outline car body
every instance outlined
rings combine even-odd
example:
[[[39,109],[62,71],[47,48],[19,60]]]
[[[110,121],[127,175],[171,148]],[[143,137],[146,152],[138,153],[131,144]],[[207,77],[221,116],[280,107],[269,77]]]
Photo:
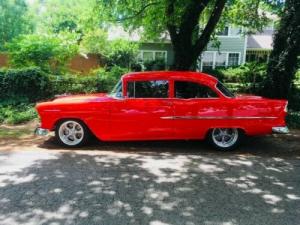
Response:
[[[41,123],[38,134],[46,130],[55,131],[62,121],[73,120],[78,122],[101,141],[155,140],[204,139],[214,129],[225,128],[234,129],[248,136],[271,134],[273,132],[284,133],[288,132],[285,121],[287,105],[287,100],[276,100],[255,96],[234,96],[214,77],[203,73],[191,72],[158,71],[154,72],[144,72],[130,73],[123,75],[111,94],[104,93],[80,95],[63,96],[47,102],[37,103],[36,108],[40,117]]]

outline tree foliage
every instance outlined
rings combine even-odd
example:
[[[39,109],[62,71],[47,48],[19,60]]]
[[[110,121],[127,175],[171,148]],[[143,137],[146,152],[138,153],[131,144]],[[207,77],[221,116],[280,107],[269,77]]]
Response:
[[[109,43],[107,33],[101,29],[96,29],[96,28],[93,30],[89,30],[91,31],[86,32],[80,44],[81,48],[82,51],[86,53],[101,54],[107,54],[105,53],[109,51]]]
[[[4,50],[5,43],[10,41],[14,38],[21,34],[28,33],[32,31],[33,26],[32,21],[30,21],[28,14],[28,8],[25,2],[25,0],[0,0],[0,50]]]
[[[270,56],[267,71],[267,79],[264,87],[263,92],[266,96],[274,98],[287,98],[290,96],[292,88],[292,82],[295,77],[295,74],[298,67],[297,59],[300,54],[300,0],[286,0],[285,6],[280,23],[278,29],[275,34],[274,39],[273,50]]]
[[[213,38],[217,27],[221,28],[228,23],[235,24],[239,26],[246,26],[252,30],[259,29],[268,22],[265,15],[259,13],[259,9],[262,4],[260,0],[188,0],[184,1],[178,0],[150,0],[142,1],[138,0],[116,1],[109,1],[97,0],[97,4],[99,15],[101,15],[103,20],[110,22],[121,22],[128,31],[138,29],[143,32],[143,37],[149,40],[162,39],[169,34],[174,50],[175,58],[173,69],[182,70],[187,70],[192,69],[201,52],[205,49],[209,41]]]
[[[36,5],[37,19],[37,31],[40,33],[53,33],[57,34],[62,33],[73,33],[76,40],[79,44],[81,42],[85,34],[89,33],[90,34],[92,30],[97,30],[100,26],[100,22],[97,16],[94,12],[95,4],[95,0],[49,0],[45,1],[42,1]]]

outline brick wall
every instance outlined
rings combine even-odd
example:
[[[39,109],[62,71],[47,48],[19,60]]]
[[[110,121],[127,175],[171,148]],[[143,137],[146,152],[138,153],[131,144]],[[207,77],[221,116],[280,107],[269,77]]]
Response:
[[[8,65],[8,58],[6,54],[0,53],[0,68],[3,67],[9,66]]]
[[[70,70],[71,71],[83,74],[87,74],[92,70],[102,67],[104,65],[103,61],[99,55],[93,54],[88,54],[86,55],[78,55],[76,56],[69,62],[68,67]],[[5,54],[4,53],[0,53],[0,68],[8,66],[8,56]]]

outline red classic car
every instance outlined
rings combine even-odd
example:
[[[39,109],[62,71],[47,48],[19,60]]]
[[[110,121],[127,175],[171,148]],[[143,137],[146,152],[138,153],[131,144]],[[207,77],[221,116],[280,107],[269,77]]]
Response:
[[[285,118],[287,110],[287,100],[273,100],[255,96],[235,96],[220,82],[214,77],[203,73],[189,72],[140,72],[124,74],[110,94],[101,93],[97,94],[65,96],[60,97],[48,102],[38,103],[36,107],[41,119],[41,126],[36,130],[36,134],[44,134],[48,131],[54,131],[58,142],[66,146],[78,146],[87,142],[88,138],[92,134],[102,141],[149,140],[202,139],[207,138],[215,147],[225,150],[232,149],[237,146],[243,136],[264,135],[274,133],[288,133]]]

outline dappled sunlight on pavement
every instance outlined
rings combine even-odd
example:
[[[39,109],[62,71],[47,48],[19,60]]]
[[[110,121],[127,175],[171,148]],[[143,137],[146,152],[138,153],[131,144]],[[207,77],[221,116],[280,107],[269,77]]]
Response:
[[[247,144],[238,151],[225,153],[214,151],[201,142],[156,142],[94,143],[84,149],[69,150],[58,148],[51,137],[44,141],[37,141],[31,147],[27,145],[21,146],[14,145],[12,150],[0,152],[0,224],[149,224],[153,225],[176,224],[182,225],[207,224],[299,224],[300,214],[300,161],[295,158],[298,154],[295,149],[293,157],[273,155],[269,156],[261,149],[251,152],[251,145]],[[258,139],[258,143],[266,142],[271,146],[277,146],[265,140]]]
[[[160,225],[237,224],[299,224],[300,218],[300,133],[296,131],[288,136],[250,138],[235,152],[218,152],[209,147],[205,142],[195,141],[175,141],[102,143],[95,140],[85,148],[65,149],[57,145],[52,136],[38,138],[29,135],[20,137],[0,139],[0,225],[31,224],[138,224]]]

